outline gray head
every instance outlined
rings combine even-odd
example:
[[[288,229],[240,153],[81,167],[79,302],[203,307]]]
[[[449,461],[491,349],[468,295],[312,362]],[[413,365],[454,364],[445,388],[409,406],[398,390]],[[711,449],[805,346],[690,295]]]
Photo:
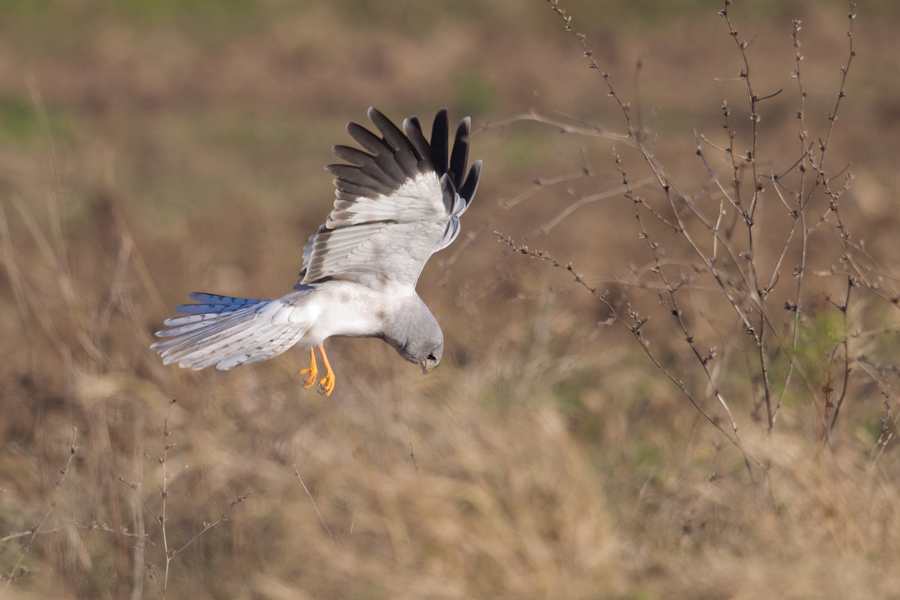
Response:
[[[382,336],[389,344],[393,346],[402,357],[411,362],[420,365],[426,373],[431,371],[440,363],[443,347],[443,336],[439,325],[436,320],[422,300],[416,295],[407,302],[392,315],[393,319],[387,324]]]

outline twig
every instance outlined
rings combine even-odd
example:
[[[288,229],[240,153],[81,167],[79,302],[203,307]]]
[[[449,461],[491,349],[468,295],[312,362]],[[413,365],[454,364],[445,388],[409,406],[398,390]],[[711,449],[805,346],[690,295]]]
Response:
[[[846,64],[840,69],[841,81],[834,108],[828,117],[829,125],[825,139],[819,143],[820,155],[818,161],[810,161],[826,193],[830,199],[829,208],[835,215],[837,231],[843,244],[845,253],[843,257],[851,266],[853,249],[849,243],[850,235],[846,228],[840,215],[838,200],[848,187],[851,176],[848,172],[844,177],[843,187],[837,191],[831,187],[832,180],[825,176],[824,164],[834,126],[842,100],[846,97],[845,86],[850,67],[856,54],[853,41],[853,24],[855,17],[855,3],[851,1],[848,17],[849,22],[848,37],[848,56]],[[831,441],[834,428],[847,393],[849,380],[851,372],[849,350],[849,342],[848,311],[852,288],[856,286],[857,278],[848,273],[846,295],[841,310],[844,329],[842,344],[844,355],[844,369],[841,393],[836,402],[833,414],[827,429],[827,439]]]
[[[303,481],[296,464],[294,464],[295,474],[300,482],[303,488],[307,494],[310,499],[319,518],[322,524],[326,531],[334,542],[336,543],[336,539],[330,530],[323,518],[318,508],[314,499]]]
[[[527,246],[517,246],[513,240],[495,231],[499,241],[505,243],[512,248],[514,252],[548,262],[555,267],[562,268],[572,273],[576,283],[582,287],[593,296],[605,304],[610,311],[610,320],[615,321],[626,327],[657,368],[661,372],[676,386],[702,416],[718,430],[732,444],[741,451],[747,469],[752,480],[752,473],[749,462],[751,461],[761,467],[760,463],[747,454],[738,435],[737,426],[725,402],[717,392],[717,396],[725,408],[732,424],[733,436],[726,431],[711,415],[704,410],[687,388],[685,384],[664,367],[649,349],[648,343],[641,332],[642,327],[649,318],[641,316],[629,307],[627,312],[633,323],[627,322],[622,318],[618,309],[610,300],[607,293],[600,294],[597,289],[589,285],[581,274],[575,271],[571,264],[564,265],[554,259],[545,252],[538,250],[529,250]]]
[[[113,529],[105,525],[100,525],[95,523],[90,525],[85,525],[74,522],[69,524],[50,529],[43,529],[36,532],[32,529],[27,531],[12,533],[0,539],[1,542],[26,536],[38,534],[43,535],[67,530],[73,528],[88,531],[98,531],[102,532],[113,533],[127,537],[144,538],[147,534],[130,533],[127,528]]]
[[[408,434],[408,438],[410,453],[409,455],[413,463],[417,477],[418,477],[419,473],[418,465],[415,456],[412,443],[411,434],[409,427],[407,425]]]
[[[223,512],[219,518],[212,522],[203,522],[203,529],[181,547],[171,552],[171,558],[173,558],[182,552],[195,541],[213,527],[226,520],[228,516],[235,506],[241,503],[252,495],[252,491],[239,495],[233,500],[229,502],[229,507]],[[168,560],[167,562],[167,574],[168,572]]]
[[[6,581],[2,590],[0,590],[0,598],[4,595],[12,581],[17,578],[20,566],[37,536],[41,531],[43,526],[48,520],[53,513],[57,506],[59,491],[69,472],[70,467],[76,452],[77,427],[74,427],[72,440],[69,446],[70,453],[67,461],[65,465],[60,471],[61,477],[56,483],[53,492],[54,498],[49,508],[40,522],[24,535],[31,535],[27,542],[20,546],[20,556],[6,577]],[[14,534],[3,539],[11,539],[19,536]],[[23,570],[23,574],[28,571]]]
[[[168,579],[172,560],[213,527],[226,520],[231,511],[250,496],[253,492],[248,492],[229,502],[229,506],[214,522],[204,522],[202,530],[180,547],[170,549],[167,529],[168,489],[168,479],[187,468],[187,466],[170,474],[167,469],[168,451],[177,445],[168,441],[171,432],[167,426],[171,411],[177,400],[171,400],[163,422],[163,451],[161,457],[154,457],[145,453],[144,456],[161,465],[162,469],[162,483],[159,487],[161,500],[161,508],[159,513],[154,512],[140,494],[138,490],[139,486],[138,482],[127,483],[123,476],[117,479],[132,489],[148,512],[160,526],[165,557],[165,569],[162,582],[158,581],[152,564],[148,564],[147,568],[149,577],[155,584],[161,596],[165,598],[168,586]]]

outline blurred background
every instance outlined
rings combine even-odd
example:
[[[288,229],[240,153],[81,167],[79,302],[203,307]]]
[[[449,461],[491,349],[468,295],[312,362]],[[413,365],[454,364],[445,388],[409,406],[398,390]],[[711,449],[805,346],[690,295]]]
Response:
[[[622,113],[549,2],[541,1],[3,0],[0,4],[0,349],[0,595],[12,598],[854,598],[895,597],[900,581],[900,456],[895,445],[896,306],[863,296],[844,325],[826,296],[841,289],[828,275],[843,253],[827,221],[812,245],[803,356],[811,380],[789,394],[773,435],[760,422],[753,369],[736,348],[724,383],[753,466],[663,376],[625,328],[606,324],[611,310],[559,268],[513,252],[494,232],[574,266],[594,288],[651,315],[660,310],[657,290],[637,287],[651,258],[620,185],[614,151],[634,184],[648,175],[639,153],[596,132],[626,133]],[[294,350],[268,362],[227,372],[188,372],[164,366],[149,346],[162,323],[192,290],[255,298],[280,297],[295,283],[304,244],[332,208],[331,145],[348,143],[347,121],[365,124],[369,105],[396,121],[417,113],[427,129],[437,108],[449,107],[451,122],[470,114],[475,132],[469,159],[484,159],[482,183],[458,241],[428,264],[417,289],[443,326],[446,344],[442,366],[426,378],[378,340],[331,340],[328,347],[339,379],[330,399],[300,387],[307,353]],[[685,189],[703,190],[710,176],[696,154],[696,132],[724,144],[722,101],[733,109],[732,126],[745,142],[749,124],[743,61],[715,2],[702,0],[569,0],[562,5],[671,176]],[[900,259],[897,204],[900,119],[900,7],[891,0],[872,0],[856,9],[853,61],[829,149],[829,174],[853,173],[841,214],[890,283]],[[848,55],[848,4],[836,0],[735,1],[730,17],[747,47],[755,89],[761,97],[782,91],[761,105],[759,158],[764,172],[785,172],[798,159],[793,19],[800,19],[807,123],[813,138],[826,135]],[[824,437],[822,390],[841,381],[835,357],[848,328],[884,330],[853,345],[853,357],[872,356],[874,372],[856,368],[834,439]],[[664,311],[646,327],[655,358],[709,401],[682,338],[662,324]],[[770,191],[763,240],[781,235],[778,197]],[[729,313],[719,301],[692,305],[698,323]],[[609,192],[608,197],[573,205],[579,198]]]

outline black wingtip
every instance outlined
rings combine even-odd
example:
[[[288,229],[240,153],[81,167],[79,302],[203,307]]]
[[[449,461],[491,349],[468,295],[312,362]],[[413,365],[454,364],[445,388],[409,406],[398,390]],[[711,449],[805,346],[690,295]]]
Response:
[[[416,176],[419,170],[418,163],[422,158],[402,130],[388,118],[373,107],[369,108],[368,115],[383,137],[383,141],[390,147],[394,154],[395,159],[408,177],[412,178]]]
[[[437,111],[432,126],[430,141],[426,141],[420,120],[414,116],[403,121],[400,128],[374,107],[368,107],[367,114],[377,131],[371,131],[354,122],[347,123],[347,130],[365,151],[339,145],[332,147],[334,153],[349,164],[327,166],[326,170],[337,176],[338,199],[350,201],[348,196],[363,195],[369,191],[384,194],[406,180],[422,173],[434,172],[440,177],[447,175],[454,191],[469,202],[477,190],[481,172],[481,161],[476,161],[469,170],[467,162],[472,123],[470,116],[461,119],[456,130],[451,151],[449,133],[448,108],[442,108]]]
[[[387,153],[391,152],[391,148],[379,137],[364,127],[354,122],[347,123],[347,130],[351,137],[359,143],[363,148],[374,156],[383,153]]]
[[[403,121],[402,126],[403,131],[406,135],[409,142],[419,158],[418,165],[418,169],[420,173],[436,172],[438,169],[435,164],[435,160],[432,148],[422,133],[421,127],[416,117],[412,117]]]
[[[367,112],[369,118],[381,134],[383,139],[395,152],[403,147],[403,143],[399,143],[398,136],[402,138],[403,134],[391,120],[374,107],[370,107]]]
[[[380,111],[373,107],[370,107],[367,112],[368,117],[383,135],[387,136],[395,130],[399,131],[396,125]]]
[[[448,148],[449,140],[449,129],[448,108],[441,108],[436,115],[433,124],[430,144],[432,148],[438,175],[441,176],[448,172],[448,164],[449,152]]]
[[[471,125],[471,117],[466,117],[461,120],[457,129],[450,161],[449,172],[453,178],[454,184],[458,190],[462,186],[468,159],[468,149]]]
[[[465,199],[467,203],[471,202],[475,195],[479,184],[482,167],[482,160],[477,160],[472,165],[464,184],[459,189],[459,194],[461,198]]]

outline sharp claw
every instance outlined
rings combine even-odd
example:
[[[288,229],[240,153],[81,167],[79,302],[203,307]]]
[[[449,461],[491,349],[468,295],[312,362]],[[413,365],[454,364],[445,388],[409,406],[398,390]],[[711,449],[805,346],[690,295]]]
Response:
[[[325,396],[330,396],[335,386],[335,378],[333,373],[329,373],[319,382]]]
[[[317,370],[309,369],[302,369],[299,374],[302,375],[307,373],[309,374],[303,384],[304,389],[310,389],[316,382]]]

